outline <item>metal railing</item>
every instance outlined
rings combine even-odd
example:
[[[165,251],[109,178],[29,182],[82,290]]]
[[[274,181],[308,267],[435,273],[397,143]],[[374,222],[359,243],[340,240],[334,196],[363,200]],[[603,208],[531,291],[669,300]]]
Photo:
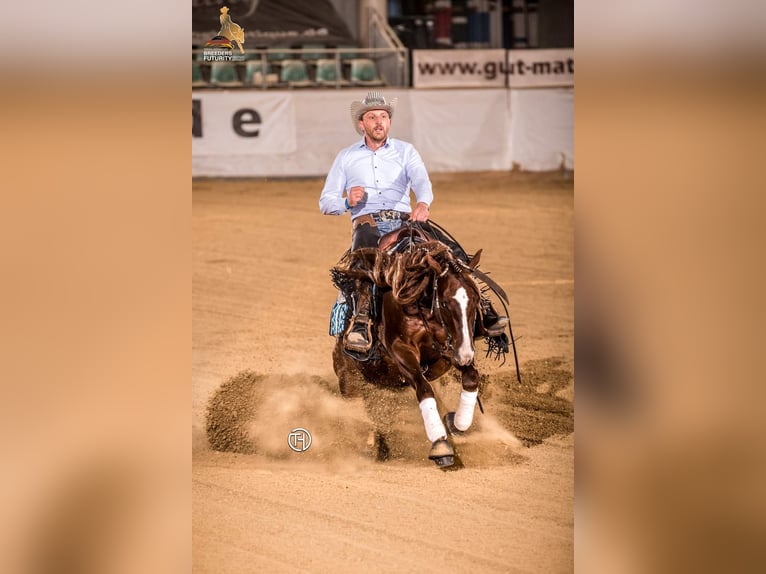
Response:
[[[318,47],[291,48],[245,49],[243,55],[234,49],[231,54],[236,57],[241,55],[244,60],[231,60],[237,70],[238,81],[230,83],[217,83],[207,80],[197,87],[235,87],[268,89],[297,87],[298,83],[283,81],[278,73],[268,71],[272,68],[280,70],[285,60],[300,60],[315,68],[319,59],[332,59],[335,63],[335,81],[317,81],[316,77],[299,85],[303,87],[322,87],[339,89],[345,87],[354,87],[378,85],[383,86],[406,86],[408,82],[408,65],[407,50],[399,41],[397,45],[389,41],[377,40],[375,44],[385,44],[385,46],[365,48],[349,47],[328,48]],[[354,60],[367,59],[374,61],[379,80],[361,81],[352,79],[350,71]],[[260,61],[262,72],[252,79],[246,77],[247,62]],[[201,66],[207,67],[215,62],[203,60],[204,49],[192,49],[193,59]],[[377,22],[374,30],[383,30]],[[375,15],[376,21],[380,21],[379,16]]]
[[[396,82],[388,81],[389,85],[400,86],[404,87],[409,86],[409,52],[385,19],[373,7],[369,7],[369,16],[370,42],[373,48],[377,48],[380,44],[388,50],[387,56],[381,61],[378,67],[384,78],[396,78]]]

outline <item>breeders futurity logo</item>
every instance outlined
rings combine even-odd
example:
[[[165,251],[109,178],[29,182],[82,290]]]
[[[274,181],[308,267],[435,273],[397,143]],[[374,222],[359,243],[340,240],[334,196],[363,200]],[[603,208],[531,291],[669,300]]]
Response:
[[[244,29],[232,21],[228,13],[228,7],[224,6],[220,10],[220,21],[221,27],[218,34],[205,43],[203,50],[203,61],[244,61]],[[232,42],[238,46],[240,54],[233,54],[233,47]]]

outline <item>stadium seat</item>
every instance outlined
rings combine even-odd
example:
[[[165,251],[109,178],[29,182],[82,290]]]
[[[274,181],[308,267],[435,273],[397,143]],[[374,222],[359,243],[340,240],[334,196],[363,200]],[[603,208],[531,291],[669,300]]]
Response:
[[[192,87],[200,87],[208,85],[203,76],[201,66],[199,62],[193,61],[192,83]]]
[[[275,85],[277,82],[277,76],[271,72],[271,65],[267,62],[264,67],[262,60],[250,60],[246,62],[244,83],[247,85],[262,86],[264,85],[264,79],[267,86]]]
[[[351,83],[339,76],[338,75],[335,59],[317,59],[316,79],[316,83],[321,86],[330,86],[334,87],[339,86],[347,86]]]
[[[242,83],[239,79],[236,69],[235,64],[231,62],[212,62],[211,65],[210,84],[222,87],[235,87],[242,86]]]
[[[381,86],[385,84],[378,75],[377,69],[374,61],[370,59],[360,58],[351,60],[351,70],[350,74],[352,84],[360,86]]]
[[[286,83],[290,87],[307,87],[316,85],[309,78],[306,62],[302,60],[292,59],[281,61],[281,73],[280,78],[281,82]]]

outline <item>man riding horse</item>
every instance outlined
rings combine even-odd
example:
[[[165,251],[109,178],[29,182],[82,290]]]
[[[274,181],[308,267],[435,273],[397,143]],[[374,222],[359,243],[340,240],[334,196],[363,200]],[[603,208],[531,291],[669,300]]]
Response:
[[[328,174],[319,202],[321,213],[328,215],[342,215],[350,211],[353,228],[351,250],[377,246],[381,236],[400,227],[403,221],[420,222],[427,227],[430,206],[433,200],[432,184],[422,159],[412,144],[388,136],[397,99],[387,100],[380,92],[368,92],[364,100],[352,102],[350,109],[352,124],[362,139],[339,152]],[[353,352],[368,352],[372,345],[371,282],[359,280],[356,287],[354,315],[344,335],[344,347]],[[475,336],[501,337],[510,320],[496,312],[487,298],[482,300],[482,323],[477,326]],[[461,248],[442,233],[438,238],[454,250],[463,253]],[[410,209],[410,188],[414,192],[416,203],[415,210]]]

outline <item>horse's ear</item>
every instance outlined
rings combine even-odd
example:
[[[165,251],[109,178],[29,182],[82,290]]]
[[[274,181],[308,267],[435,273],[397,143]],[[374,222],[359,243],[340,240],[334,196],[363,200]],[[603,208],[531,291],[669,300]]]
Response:
[[[473,256],[470,261],[468,265],[472,268],[475,268],[479,263],[482,251],[482,249],[479,249]]]

